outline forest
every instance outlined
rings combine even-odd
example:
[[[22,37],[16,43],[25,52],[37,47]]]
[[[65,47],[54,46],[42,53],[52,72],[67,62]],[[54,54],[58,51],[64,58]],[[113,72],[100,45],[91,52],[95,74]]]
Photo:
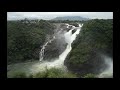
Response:
[[[39,54],[40,46],[45,42],[45,38],[48,34],[49,35],[53,34],[54,25],[53,25],[50,23],[44,20],[41,20],[37,23],[30,23],[29,20],[25,19],[26,20],[16,21],[7,21],[7,49],[8,53],[7,51],[8,57],[7,62],[8,62],[7,64],[11,63],[24,61],[29,60],[35,60],[39,59]]]
[[[54,24],[58,23],[57,24],[61,23],[63,24],[67,23],[78,27],[77,23],[83,23],[83,27],[81,29],[80,33],[77,35],[76,40],[73,41],[72,45],[72,49],[70,53],[67,56],[63,64],[67,67],[68,71],[66,72],[60,69],[56,68],[47,69],[43,72],[39,72],[33,75],[34,74],[26,75],[25,71],[21,72],[15,72],[12,77],[17,78],[95,78],[97,74],[101,73],[100,72],[101,67],[102,68],[104,69],[106,67],[103,60],[102,55],[106,55],[109,57],[113,58],[113,19],[93,19],[86,21],[73,21],[65,20],[63,21],[59,20],[53,21],[55,20],[31,20],[25,19],[23,20],[7,21],[7,65],[11,65],[14,64],[19,63],[39,61],[39,53],[42,47],[41,47],[48,39],[45,37],[50,37],[55,34],[56,25]],[[57,52],[52,52],[50,53],[54,54]],[[51,46],[50,48],[47,49],[51,49]],[[8,70],[9,72],[9,67]]]
[[[101,54],[104,54],[108,56],[113,57],[113,20],[102,20],[94,19],[96,20],[92,20],[85,22],[83,27],[82,28],[81,32],[73,44],[72,47],[73,48],[69,55],[65,61],[65,63],[70,70],[81,73],[99,73],[98,69],[104,67],[103,61],[101,57]]]

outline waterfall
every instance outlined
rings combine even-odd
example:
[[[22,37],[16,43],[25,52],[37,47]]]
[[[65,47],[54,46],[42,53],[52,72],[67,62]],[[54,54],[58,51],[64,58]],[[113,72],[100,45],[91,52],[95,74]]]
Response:
[[[44,44],[39,54],[40,58],[39,56],[39,61],[42,61],[44,56],[44,52],[45,48],[48,44],[49,43],[51,43],[55,38],[55,36],[53,36],[53,38],[49,40],[49,41]]]
[[[57,68],[61,68],[66,67],[64,65],[64,61],[69,53],[72,49],[71,45],[72,43],[76,38],[77,34],[79,34],[82,26],[83,26],[83,24],[79,24],[79,27],[76,27],[72,25],[67,24],[67,26],[72,26],[72,29],[65,33],[64,34],[65,40],[67,44],[67,47],[66,48],[60,56],[59,54],[59,58],[51,62],[43,61],[42,63],[35,65],[32,67],[36,66],[34,67],[37,68],[32,70],[36,71],[34,70],[39,71],[41,70],[39,69],[44,70],[46,67],[46,65],[48,69],[53,67]],[[55,36],[53,39],[45,43],[42,48],[40,52],[40,61],[42,61],[44,56],[44,52],[45,48],[47,45],[49,43],[55,39]],[[72,30],[73,30],[76,29],[75,33],[72,34]]]
[[[39,61],[42,61],[44,57],[44,53],[45,47],[55,39],[55,36],[53,36],[53,38],[48,41],[43,45],[41,51],[40,49],[39,57]],[[70,39],[72,34],[72,30],[76,29],[75,28],[75,26],[71,25],[67,24],[66,23],[68,29],[70,25],[71,26],[72,26],[72,27],[71,31],[70,29],[68,33],[67,31],[65,34],[66,43],[70,43],[71,42],[68,42],[72,40]],[[80,27],[81,27],[80,23],[79,26]],[[76,33],[74,36],[75,38]],[[61,28],[60,32],[61,31],[62,30]],[[59,32],[57,33],[58,35],[59,33]],[[77,28],[78,27],[76,27],[76,28]],[[71,34],[71,35],[70,36],[70,34]]]

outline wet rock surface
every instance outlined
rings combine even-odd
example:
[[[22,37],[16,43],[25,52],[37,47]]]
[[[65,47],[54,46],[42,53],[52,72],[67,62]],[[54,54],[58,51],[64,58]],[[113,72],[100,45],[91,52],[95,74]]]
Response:
[[[44,54],[44,60],[51,61],[57,58],[59,58],[59,55],[62,54],[62,53],[65,49],[67,45],[67,43],[65,41],[64,37],[64,33],[70,30],[72,28],[67,28],[67,25],[63,24],[59,23],[61,24],[55,24],[56,28],[54,32],[55,32],[55,40],[54,40],[46,46]]]
[[[69,26],[65,24],[67,23],[58,23],[56,24],[57,23],[53,24],[56,26],[56,30],[55,28],[54,33],[55,38],[51,43],[47,43],[49,44],[45,47],[44,51],[44,55],[43,58],[44,56],[43,60],[46,61],[51,61],[57,59],[55,58],[59,58],[59,55],[63,53],[62,52],[66,49],[67,44],[65,40],[64,33],[65,33],[72,29],[73,27],[74,26]],[[72,34],[76,32],[77,29],[73,29],[72,32]],[[49,36],[47,41],[49,41],[51,39]]]

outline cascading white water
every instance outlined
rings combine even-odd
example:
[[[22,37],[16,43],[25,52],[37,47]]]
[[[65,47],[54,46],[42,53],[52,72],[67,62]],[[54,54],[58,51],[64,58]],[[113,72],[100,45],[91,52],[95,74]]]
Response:
[[[53,67],[58,68],[66,68],[64,65],[64,61],[71,50],[72,49],[71,45],[72,43],[76,38],[77,34],[79,34],[82,26],[83,26],[83,24],[79,24],[79,27],[76,27],[72,25],[71,24],[72,28],[72,29],[65,33],[64,34],[65,40],[68,45],[67,46],[63,53],[60,55],[58,56],[60,57],[52,62],[43,61],[42,63],[38,63],[32,66],[33,68],[31,69],[35,72],[36,70],[36,72],[42,70],[40,71],[44,71],[47,65],[48,70],[49,69]],[[41,55],[45,54],[44,53],[45,46],[51,41],[48,41],[48,43],[44,45],[42,49],[41,50],[42,53],[39,54]],[[76,29],[75,33],[72,34],[72,30],[73,30]],[[43,58],[43,55],[41,60],[40,58],[40,62]],[[67,24],[68,26],[70,25],[68,24]]]
[[[44,44],[39,54],[40,54],[39,57],[40,55],[39,60],[40,61],[42,61],[44,56],[44,52],[45,48],[48,44],[49,43],[51,43],[55,38],[55,36],[53,36],[53,38]]]

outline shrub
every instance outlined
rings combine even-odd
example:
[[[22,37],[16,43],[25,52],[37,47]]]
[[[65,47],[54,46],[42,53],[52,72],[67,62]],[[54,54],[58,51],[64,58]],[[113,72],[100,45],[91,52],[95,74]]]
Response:
[[[27,78],[26,73],[22,72],[16,72],[15,74],[14,72],[13,78]]]
[[[95,78],[95,75],[90,73],[88,75],[87,73],[84,77],[83,75],[83,78]]]
[[[66,72],[60,69],[54,68],[50,68],[52,69],[47,69],[46,71],[35,73],[37,74],[31,75],[30,74],[29,78],[76,78],[76,75],[69,72]]]

